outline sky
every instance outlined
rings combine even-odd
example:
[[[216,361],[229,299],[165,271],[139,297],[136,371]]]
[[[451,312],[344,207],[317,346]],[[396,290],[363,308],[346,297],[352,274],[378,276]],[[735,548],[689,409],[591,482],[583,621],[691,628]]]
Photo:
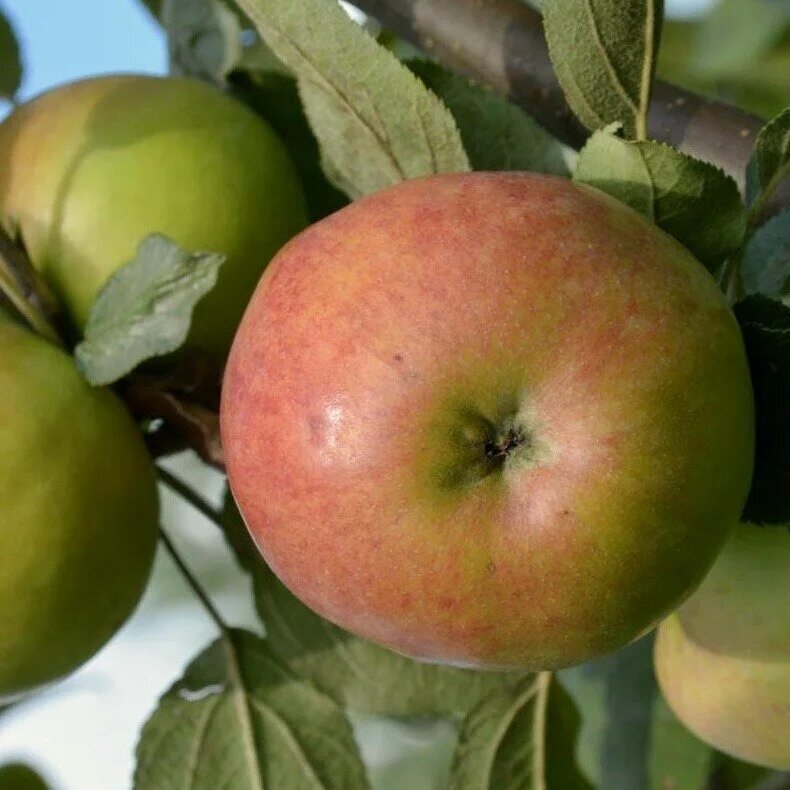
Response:
[[[58,83],[90,74],[117,71],[134,71],[163,74],[166,69],[166,53],[164,39],[147,12],[134,0],[18,0],[1,0],[0,5],[15,24],[24,44],[25,74],[21,98],[26,98]]]
[[[211,622],[177,576],[166,557],[158,557],[153,580],[137,613],[113,641],[73,677],[0,718],[0,764],[15,759],[27,760],[42,771],[55,790],[119,790],[130,786],[134,747],[140,726],[154,708],[159,694],[179,676],[185,664],[214,636]],[[25,74],[20,99],[28,98],[58,83],[90,75],[112,72],[165,73],[166,55],[164,39],[146,11],[132,0],[2,0],[0,6],[15,24],[23,44]],[[165,496],[163,520],[229,623],[255,628],[247,580],[237,571],[226,546],[214,529],[203,523],[182,504]],[[369,762],[384,764],[397,758],[410,744],[408,734],[392,729],[369,728],[362,733],[362,747]],[[175,471],[187,477],[208,497],[219,498],[222,486],[219,476],[186,457],[175,462]],[[667,12],[688,14],[704,8],[710,0],[668,0]]]

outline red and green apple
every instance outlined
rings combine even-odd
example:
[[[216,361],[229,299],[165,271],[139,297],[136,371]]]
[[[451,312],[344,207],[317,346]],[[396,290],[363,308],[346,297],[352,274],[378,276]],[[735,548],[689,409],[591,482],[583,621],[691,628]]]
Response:
[[[257,288],[232,347],[224,383],[221,422],[230,483],[247,525],[267,562],[290,589],[318,613],[355,633],[416,658],[471,667],[548,669],[577,663],[625,644],[655,625],[699,584],[737,522],[749,487],[753,460],[753,403],[748,368],[738,324],[711,276],[685,249],[638,214],[600,192],[558,178],[522,173],[471,173],[409,181],[367,197],[302,232],[277,255]]]

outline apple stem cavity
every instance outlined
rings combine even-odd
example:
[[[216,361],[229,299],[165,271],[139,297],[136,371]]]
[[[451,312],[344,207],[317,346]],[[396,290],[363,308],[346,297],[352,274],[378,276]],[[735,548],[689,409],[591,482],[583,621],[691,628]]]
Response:
[[[513,452],[528,443],[528,439],[521,427],[511,426],[497,439],[487,441],[484,446],[484,451],[488,459],[503,463]]]

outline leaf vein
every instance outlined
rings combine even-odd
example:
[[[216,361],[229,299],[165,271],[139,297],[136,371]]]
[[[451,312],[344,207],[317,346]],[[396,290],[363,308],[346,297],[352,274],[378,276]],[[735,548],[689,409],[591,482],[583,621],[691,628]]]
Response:
[[[638,111],[633,99],[628,93],[620,78],[602,39],[594,9],[592,5],[592,0],[584,0],[584,6],[589,21],[595,44],[602,56],[604,65],[611,79],[615,89],[630,110],[636,115]]]

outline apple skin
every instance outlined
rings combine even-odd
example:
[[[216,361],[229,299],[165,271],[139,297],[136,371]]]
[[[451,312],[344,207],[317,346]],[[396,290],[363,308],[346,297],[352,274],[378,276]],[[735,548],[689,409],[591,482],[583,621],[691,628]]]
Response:
[[[55,89],[18,108],[0,127],[0,211],[7,220],[18,225],[35,266],[41,270],[64,303],[78,330],[84,328],[96,293],[116,270],[134,257],[139,242],[152,232],[164,233],[189,251],[208,250],[227,254],[216,287],[196,308],[189,343],[224,357],[247,302],[266,264],[282,244],[307,224],[303,193],[285,147],[266,123],[239,102],[194,79],[139,76],[108,76],[72,83]]]
[[[135,424],[110,390],[91,388],[80,375],[71,358],[47,342],[0,316],[0,510],[0,701],[7,701],[68,674],[97,652],[127,619],[139,600],[149,576],[157,538],[158,500],[153,467]]]
[[[697,586],[734,527],[749,488],[753,453],[753,402],[746,359],[737,323],[710,275],[678,244],[628,208],[601,193],[561,179],[524,173],[471,173],[410,181],[365,198],[314,225],[284,247],[261,280],[234,341],[225,375],[220,422],[231,486],[252,535],[276,574],[306,604],[336,624],[399,652],[424,660],[488,668],[554,668],[578,663],[627,643],[654,625]]]
[[[0,787],[3,790],[50,790],[48,786],[35,770],[24,764],[20,763],[8,763],[0,767]]]
[[[691,731],[717,749],[744,760],[780,770],[790,770],[790,537],[786,530],[745,525],[738,528],[698,590],[659,627],[655,647],[655,670],[662,693],[675,714]]]

